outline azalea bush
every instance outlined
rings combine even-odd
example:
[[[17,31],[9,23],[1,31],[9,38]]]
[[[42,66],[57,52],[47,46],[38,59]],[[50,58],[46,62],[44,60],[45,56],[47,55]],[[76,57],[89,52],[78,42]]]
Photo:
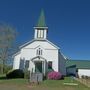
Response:
[[[49,72],[48,75],[48,79],[53,80],[58,80],[62,78],[62,74],[60,72],[52,71],[53,72]]]

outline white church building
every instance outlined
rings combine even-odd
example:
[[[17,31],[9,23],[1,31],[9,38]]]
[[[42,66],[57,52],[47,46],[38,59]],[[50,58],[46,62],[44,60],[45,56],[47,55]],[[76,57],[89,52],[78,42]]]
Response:
[[[62,53],[61,54],[60,48],[48,40],[47,37],[48,31],[49,31],[47,26],[46,25],[45,21],[44,12],[42,11],[41,13],[37,24],[35,28],[34,26],[34,39],[28,42],[23,45],[22,45],[19,47],[20,49],[17,53],[13,55],[14,60],[13,63],[13,69],[23,69],[27,68],[29,71],[34,73],[37,72],[43,73],[45,76],[46,74],[49,70],[53,70],[59,72],[63,73],[62,74],[62,75],[66,75],[66,67],[65,65],[66,59]]]

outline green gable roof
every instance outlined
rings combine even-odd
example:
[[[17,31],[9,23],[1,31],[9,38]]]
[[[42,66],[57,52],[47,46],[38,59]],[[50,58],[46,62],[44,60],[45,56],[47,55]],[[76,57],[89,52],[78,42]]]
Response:
[[[45,18],[44,11],[42,10],[37,24],[36,27],[46,27]]]
[[[71,66],[76,65],[76,68],[81,69],[90,69],[90,60],[67,60],[66,63],[66,67],[67,67]]]

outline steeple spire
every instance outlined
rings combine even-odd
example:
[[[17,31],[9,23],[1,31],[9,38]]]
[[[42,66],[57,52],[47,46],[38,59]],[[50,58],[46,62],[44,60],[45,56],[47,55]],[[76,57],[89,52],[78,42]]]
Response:
[[[42,8],[41,12],[37,25],[37,27],[46,27],[45,19],[44,10]]]
[[[45,19],[44,12],[45,11],[41,10],[41,13],[37,24],[36,27],[34,27],[35,30],[34,39],[43,40],[45,40],[47,37],[47,33],[48,27],[46,27]]]

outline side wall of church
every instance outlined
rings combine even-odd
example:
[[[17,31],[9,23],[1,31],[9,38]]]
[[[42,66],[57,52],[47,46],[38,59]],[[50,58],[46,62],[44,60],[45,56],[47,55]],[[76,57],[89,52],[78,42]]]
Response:
[[[59,52],[59,64],[58,62],[59,66],[59,71],[62,73],[60,74],[66,75],[66,65],[65,67],[66,60],[63,55]]]
[[[20,54],[16,54],[18,55],[14,56],[13,67],[13,69],[19,69],[20,63]]]
[[[58,50],[54,50],[53,49],[49,50],[46,50],[44,57],[46,58],[47,62],[50,61],[52,61],[52,68],[56,71],[58,71]]]

